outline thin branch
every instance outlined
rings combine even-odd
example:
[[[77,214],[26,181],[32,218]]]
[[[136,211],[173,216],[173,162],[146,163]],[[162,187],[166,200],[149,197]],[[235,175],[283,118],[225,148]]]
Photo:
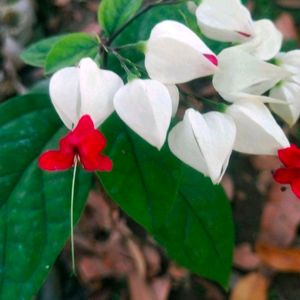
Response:
[[[135,15],[131,18],[121,27],[109,38],[107,42],[107,46],[111,45],[114,40],[134,21],[139,17],[144,14],[151,9],[158,6],[170,5],[174,5],[182,3],[187,2],[187,0],[179,0],[174,2],[174,0],[168,0],[164,2],[162,1],[164,0],[160,0],[153,3],[151,3],[147,5],[143,8]]]

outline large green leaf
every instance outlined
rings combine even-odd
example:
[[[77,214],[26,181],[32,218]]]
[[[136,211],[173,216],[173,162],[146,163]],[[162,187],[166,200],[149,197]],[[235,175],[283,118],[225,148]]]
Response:
[[[45,73],[52,73],[64,67],[76,65],[82,57],[90,57],[94,59],[99,51],[99,42],[96,37],[91,36],[85,33],[74,33],[65,36],[57,42],[54,45],[49,52],[46,59],[45,66]]]
[[[36,95],[32,94],[10,100],[0,106],[0,226],[0,299],[22,300],[31,299],[38,290],[67,239],[70,233],[70,194],[72,171],[50,173],[41,171],[37,166],[37,158],[44,149],[57,148],[59,138],[63,136],[66,132],[53,109],[48,98],[45,94]],[[80,171],[77,180],[75,195],[76,195],[74,213],[76,222],[84,206],[91,183],[91,174]]]
[[[128,21],[132,17],[134,16],[141,6],[144,0],[102,0],[99,7],[98,12],[98,20],[101,27],[109,37],[111,35]]]
[[[31,45],[27,48],[21,53],[21,59],[26,63],[33,66],[40,67],[44,67],[46,60],[46,58],[49,52],[56,42],[58,42],[62,37],[63,39],[64,35],[59,35],[61,36],[56,36],[44,39],[41,40]]]
[[[172,155],[166,146],[160,151],[147,144],[123,125],[116,117],[113,117],[104,124],[103,129],[109,144],[108,153],[114,163],[113,171],[108,174],[98,174],[107,192],[120,206],[126,212],[134,219],[148,230],[167,251],[171,257],[194,272],[227,286],[232,262],[233,240],[233,226],[230,205],[221,187],[213,185],[210,180],[183,164]]]

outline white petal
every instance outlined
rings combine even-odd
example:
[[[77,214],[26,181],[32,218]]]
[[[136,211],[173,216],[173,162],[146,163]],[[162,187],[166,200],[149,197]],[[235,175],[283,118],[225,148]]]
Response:
[[[80,65],[80,82],[81,104],[80,115],[89,114],[92,118],[94,122],[97,128],[114,110],[113,103],[113,98],[118,89],[123,86],[123,82],[119,76],[113,72],[99,69],[95,62],[89,58],[85,58],[80,61],[79,67]]]
[[[246,40],[254,34],[253,25],[250,13],[246,7],[241,4],[240,0],[203,0],[196,11],[196,15],[199,26],[204,35],[212,39],[220,41],[238,42]]]
[[[219,63],[219,67],[215,73],[213,79],[213,84],[216,90],[221,94],[223,98],[230,101],[227,96],[238,92],[241,92],[258,95],[262,94],[274,86],[281,80],[291,75],[289,72],[282,68],[260,60],[257,58],[235,47],[231,47],[222,51],[218,57]]]
[[[183,121],[177,124],[170,132],[168,140],[171,151],[181,160],[192,167],[201,172],[205,175],[210,177],[213,183],[219,183],[226,169],[233,146],[235,138],[236,129],[232,118],[224,114],[217,112],[210,112],[202,115],[198,112],[192,109],[188,109],[185,114]]]
[[[175,21],[163,21],[155,26],[152,30],[147,45],[145,53],[145,66],[150,77],[166,84],[174,84],[186,82],[196,78],[207,76],[213,74],[217,67],[213,62],[216,58],[214,54],[202,41],[196,34],[187,27]],[[203,55],[210,55],[212,59],[208,59]]]
[[[75,67],[68,67],[60,70],[55,73],[51,78],[49,86],[49,91],[52,102],[58,114],[68,129],[72,129],[77,122],[79,118],[80,101],[79,82],[79,69]]]
[[[260,59],[264,60],[268,60],[272,58],[277,55],[280,50],[282,43],[282,35],[280,31],[276,28],[274,23],[269,20],[265,20],[254,21],[254,33],[252,38],[242,44],[237,46],[238,48],[243,50]]]
[[[169,92],[172,102],[172,117],[174,117],[175,116],[178,109],[179,103],[180,98],[179,91],[176,85],[165,85]]]
[[[133,130],[149,143],[159,149],[162,147],[166,138],[167,131],[170,123],[172,111],[172,101],[167,88],[162,84],[155,80],[147,80],[135,79],[127,84],[118,91],[114,98],[114,104],[116,111],[122,120]]]
[[[274,103],[270,104],[270,109],[274,112],[279,116],[291,126],[295,124],[299,118],[300,114],[300,84],[291,81],[287,81],[280,84],[280,85],[273,88],[270,93],[270,97],[281,99],[286,102],[283,104],[276,104]]]
[[[283,104],[287,103],[283,100],[279,98],[269,97],[271,96],[257,95],[253,95],[248,93],[238,92],[239,93],[227,94],[225,99],[229,102],[246,101],[250,101],[254,100],[255,101],[259,101],[263,103],[272,103]]]
[[[280,66],[291,72],[294,75],[299,77],[300,75],[300,50],[294,50],[286,53],[279,53],[276,58]],[[300,83],[300,80],[297,81]]]
[[[226,113],[230,115],[235,121],[237,129],[236,142],[235,140],[234,150],[244,153],[251,154],[271,155],[275,155],[278,149],[288,147],[289,143],[284,133],[275,120],[270,112],[265,105],[258,101],[255,101],[245,101],[237,102],[227,108]]]

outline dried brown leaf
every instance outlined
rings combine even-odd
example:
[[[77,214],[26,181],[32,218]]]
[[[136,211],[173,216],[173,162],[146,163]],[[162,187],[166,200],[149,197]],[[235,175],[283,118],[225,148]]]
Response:
[[[281,248],[261,243],[258,243],[256,247],[256,253],[263,263],[272,268],[276,271],[285,272],[300,272],[300,249],[290,248]]]
[[[238,281],[238,282],[231,293],[230,300],[268,300],[267,293],[270,282],[268,278],[259,273],[250,273],[250,274],[244,277]]]

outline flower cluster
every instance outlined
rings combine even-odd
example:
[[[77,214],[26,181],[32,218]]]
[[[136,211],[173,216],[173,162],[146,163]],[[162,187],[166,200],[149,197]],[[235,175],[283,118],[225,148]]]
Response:
[[[172,153],[182,161],[205,175],[210,177],[213,183],[219,183],[226,169],[233,150],[249,154],[275,155],[279,149],[287,148],[290,144],[283,131],[274,118],[271,110],[290,126],[296,123],[300,115],[300,102],[297,97],[300,92],[300,50],[283,53],[279,52],[282,44],[282,35],[270,20],[253,21],[247,8],[238,0],[203,0],[194,12],[202,34],[211,39],[222,42],[232,42],[232,46],[224,50],[217,55],[190,29],[179,22],[168,20],[158,23],[152,30],[145,47],[145,67],[150,79],[133,78],[124,84],[118,75],[110,71],[101,69],[89,58],[82,59],[77,67],[64,68],[53,75],[50,82],[50,95],[55,108],[67,127],[72,129],[84,115],[89,115],[96,128],[115,110],[119,116],[129,127],[150,144],[160,150],[168,137],[168,143]],[[211,75],[214,88],[227,104],[224,111],[211,111],[203,114],[192,108],[186,110],[183,119],[172,128],[168,134],[171,119],[177,112],[179,101],[179,91],[176,85]]]

